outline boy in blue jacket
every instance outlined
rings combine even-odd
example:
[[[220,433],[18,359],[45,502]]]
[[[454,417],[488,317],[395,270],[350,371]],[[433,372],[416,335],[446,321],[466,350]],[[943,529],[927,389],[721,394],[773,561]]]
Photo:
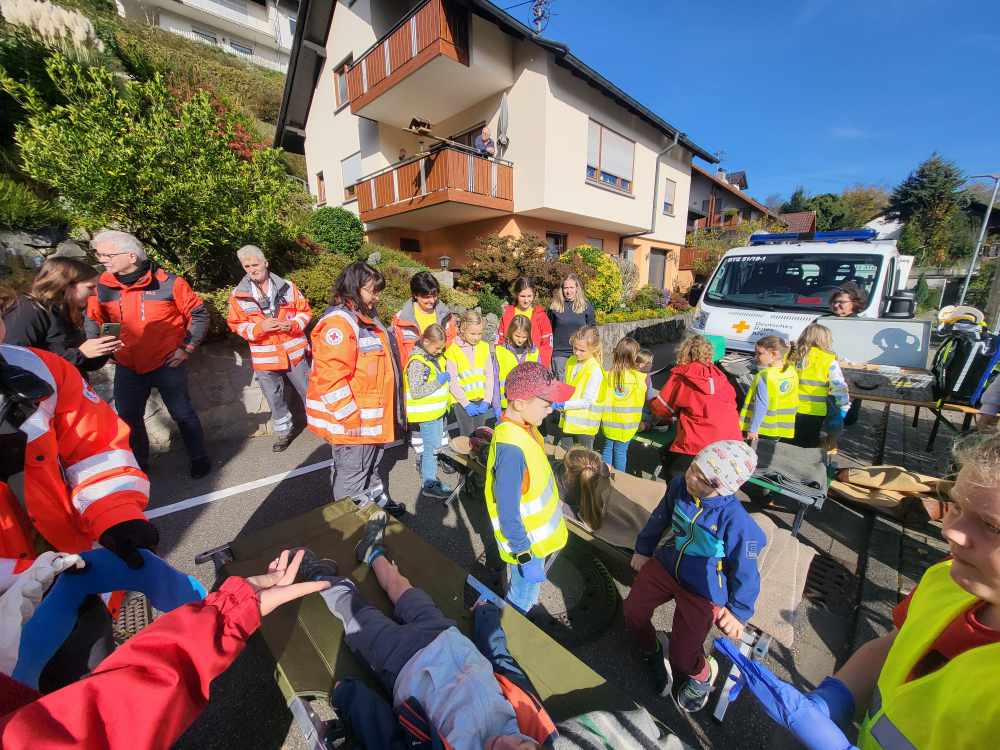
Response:
[[[757,455],[743,441],[716,441],[700,451],[684,475],[676,478],[669,484],[665,495],[637,539],[631,565],[638,573],[624,605],[625,626],[635,637],[652,670],[655,687],[664,696],[670,693],[675,677],[685,680],[676,694],[677,706],[690,713],[704,708],[719,668],[713,657],[704,655],[703,644],[713,623],[728,637],[740,641],[745,624],[753,614],[760,587],[757,559],[767,542],[764,534],[743,507],[735,493],[756,469]],[[660,634],[655,632],[650,619],[656,608],[672,599],[677,601],[666,655]],[[661,537],[668,528],[672,531],[666,542],[657,549]]]

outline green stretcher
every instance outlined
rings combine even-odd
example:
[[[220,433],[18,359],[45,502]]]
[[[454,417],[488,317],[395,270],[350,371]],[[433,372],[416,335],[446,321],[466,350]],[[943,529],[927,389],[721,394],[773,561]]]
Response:
[[[276,662],[276,680],[311,749],[327,750],[324,724],[310,705],[311,700],[325,700],[335,680],[358,678],[381,691],[379,684],[346,646],[341,622],[330,613],[320,595],[314,595],[278,609],[263,621],[261,633]],[[354,551],[370,512],[340,500],[198,555],[197,563],[214,561],[221,576],[260,574],[282,549],[306,546],[319,556],[337,560],[342,572],[354,580],[365,599],[390,615],[393,607],[368,567],[355,562]],[[512,608],[503,606],[502,623],[511,652],[531,680],[551,716],[557,722],[598,708],[608,710],[632,710],[638,705]],[[463,603],[466,584],[495,599],[492,592],[403,524],[391,518],[386,534],[386,545],[401,570],[414,585],[426,590],[446,616],[454,620],[465,634],[472,635],[473,617]]]

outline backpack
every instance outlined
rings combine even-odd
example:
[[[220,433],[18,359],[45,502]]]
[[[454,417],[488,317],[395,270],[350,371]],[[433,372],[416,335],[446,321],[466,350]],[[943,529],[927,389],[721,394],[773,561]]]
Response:
[[[987,332],[964,331],[951,333],[944,340],[934,357],[931,368],[934,379],[933,384],[934,399],[977,407],[983,393],[1000,369],[1000,337]]]

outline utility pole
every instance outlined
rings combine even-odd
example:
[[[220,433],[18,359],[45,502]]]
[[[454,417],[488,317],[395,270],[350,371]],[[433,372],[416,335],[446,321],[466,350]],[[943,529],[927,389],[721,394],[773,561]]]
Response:
[[[988,178],[993,179],[994,183],[993,191],[985,213],[978,239],[969,266],[958,303],[963,305],[986,233],[994,204],[1000,187],[1000,174],[975,175],[971,179]],[[987,315],[986,320],[990,325],[994,325],[994,319]],[[996,276],[992,287],[996,288]],[[991,302],[994,295],[991,290]]]

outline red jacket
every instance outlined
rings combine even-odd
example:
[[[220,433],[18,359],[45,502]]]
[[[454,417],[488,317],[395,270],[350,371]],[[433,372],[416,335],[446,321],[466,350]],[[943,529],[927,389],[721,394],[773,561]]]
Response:
[[[103,402],[68,361],[46,351],[0,345],[0,353],[9,364],[29,370],[47,382],[55,391],[20,428],[27,436],[23,488],[26,514],[20,512],[20,504],[4,483],[0,483],[0,577],[21,572],[35,555],[32,525],[56,551],[79,552],[90,549],[107,528],[128,520],[142,519],[149,493],[149,479],[139,468],[129,445],[129,430],[107,403]]]
[[[539,305],[534,305],[531,317],[532,342],[539,351],[540,361],[547,367],[551,366],[553,347],[553,334],[551,326],[551,322],[545,309]],[[513,305],[504,305],[498,329],[498,346],[505,344],[505,334],[516,313]]]
[[[207,309],[185,280],[156,266],[153,266],[132,285],[125,285],[112,274],[106,272],[100,276],[96,295],[89,297],[87,309],[87,334],[92,338],[99,335],[99,326],[103,323],[122,323],[120,339],[124,345],[113,355],[117,363],[140,374],[145,374],[163,366],[168,356],[181,346],[191,351],[203,340],[208,331],[209,318]]]
[[[207,705],[211,681],[228,668],[260,625],[259,599],[243,578],[231,577],[201,603],[187,605],[162,616],[100,663],[88,677],[42,697],[4,675],[0,675],[0,689],[6,714],[0,718],[0,745],[6,750],[152,750],[169,748]]]
[[[654,414],[667,420],[677,419],[677,433],[670,451],[694,456],[707,445],[720,440],[742,440],[735,391],[725,374],[715,365],[694,362],[674,367],[669,378],[657,396],[649,402]]]

